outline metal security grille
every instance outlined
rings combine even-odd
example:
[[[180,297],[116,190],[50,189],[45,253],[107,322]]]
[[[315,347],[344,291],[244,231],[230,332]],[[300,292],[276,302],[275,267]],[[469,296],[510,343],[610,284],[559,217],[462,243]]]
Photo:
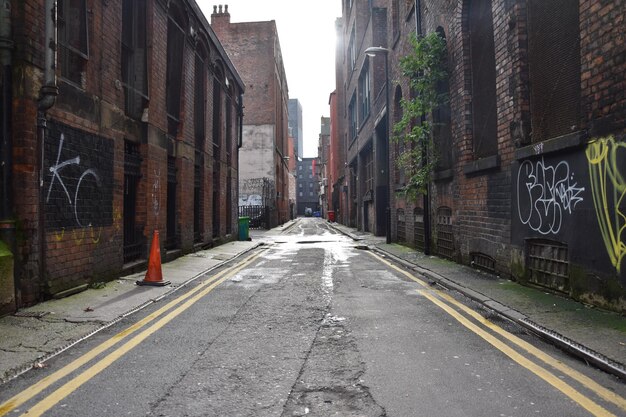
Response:
[[[561,243],[548,240],[529,240],[527,243],[527,261],[529,280],[532,283],[559,291],[566,292],[569,290],[569,273],[568,250],[567,245]]]
[[[220,235],[220,169],[219,160],[214,158],[213,165],[213,187],[212,210],[212,219],[213,225],[212,236],[215,238]]]
[[[529,68],[530,72],[532,141],[536,142],[570,133],[578,129],[580,114],[580,74],[579,3],[571,0],[531,0],[528,5],[529,27]]]
[[[448,207],[440,207],[437,211],[437,255],[452,259],[454,251],[454,246],[452,224],[452,210]]]
[[[197,243],[202,241],[202,199],[202,178],[201,171],[202,173],[201,165],[196,163],[194,166],[194,213],[194,242]],[[196,155],[196,159],[198,162],[198,155]]]
[[[177,224],[177,218],[176,191],[177,185],[176,176],[175,157],[168,157],[167,166],[167,214],[166,225],[167,237],[165,245],[165,249],[173,249],[178,247]]]
[[[497,153],[497,123],[495,46],[493,33],[492,2],[488,0],[475,0],[470,3],[469,10],[469,21],[472,79],[472,106],[474,151],[477,158],[493,155]]]
[[[268,220],[269,208],[265,206],[259,205],[250,205],[246,206],[239,206],[239,217],[249,217],[249,229],[267,229],[269,224]]]
[[[425,246],[425,236],[424,221],[423,208],[414,208],[414,233],[415,245],[417,249],[423,251]]]
[[[397,212],[397,240],[400,242],[405,242],[406,240],[406,224],[405,213],[403,209],[398,209]]]
[[[139,181],[141,177],[141,158],[137,144],[130,142],[125,142],[124,165],[124,212],[123,219],[124,225],[123,231],[124,235],[123,252],[124,264],[141,258],[143,254],[144,240],[140,227],[137,227],[136,221],[137,201],[137,193]]]
[[[481,269],[493,273],[495,272],[495,260],[491,257],[485,254],[477,252],[472,252],[474,253],[470,253],[471,261],[471,265],[476,268]]]

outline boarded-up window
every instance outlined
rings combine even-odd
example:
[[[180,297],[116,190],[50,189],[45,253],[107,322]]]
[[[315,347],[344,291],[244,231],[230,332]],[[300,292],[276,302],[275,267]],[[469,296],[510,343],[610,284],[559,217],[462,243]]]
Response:
[[[579,129],[580,105],[580,72],[579,9],[578,2],[569,0],[529,0],[528,5],[529,27],[529,62],[530,78],[532,141],[536,142],[563,135]]]
[[[497,119],[496,96],[496,75],[494,41],[491,1],[487,0],[474,0],[469,3],[469,27],[472,91],[472,106],[474,155],[478,158],[497,154]]]
[[[125,111],[128,116],[137,119],[141,117],[148,98],[147,94],[148,88],[147,80],[146,27],[146,7],[145,0],[124,0],[122,7],[121,75],[125,96]]]
[[[173,136],[177,136],[180,115],[181,99],[182,75],[183,54],[185,37],[184,20],[180,11],[173,5],[171,5],[168,20],[167,47],[166,91],[168,126],[168,133]]]
[[[433,124],[433,138],[437,151],[437,169],[442,170],[450,169],[452,166],[452,143],[451,120],[451,110],[449,102],[449,79],[447,75],[444,79],[438,81],[436,85],[436,92],[440,99],[441,104],[433,110],[432,114]],[[443,39],[446,40],[444,30],[439,26],[435,32]],[[446,49],[443,65],[445,71],[448,73],[448,58]]]

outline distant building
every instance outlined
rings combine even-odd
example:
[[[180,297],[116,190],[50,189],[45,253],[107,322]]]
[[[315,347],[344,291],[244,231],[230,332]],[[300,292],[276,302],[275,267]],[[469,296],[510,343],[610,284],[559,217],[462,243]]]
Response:
[[[321,117],[320,130],[318,145],[318,155],[316,167],[317,167],[316,173],[318,178],[319,186],[319,201],[323,217],[327,219],[327,213],[329,209],[332,210],[332,203],[330,200],[331,196],[329,183],[330,161],[330,127],[331,122],[329,117]]]
[[[296,178],[297,186],[297,215],[302,216],[305,214],[305,209],[310,207],[312,211],[317,211],[320,209],[319,202],[319,180],[317,175],[318,171],[316,165],[317,158],[303,158],[302,160],[297,162]]]
[[[302,159],[303,157],[303,130],[302,107],[298,99],[289,99],[288,109],[289,115],[289,127],[291,136],[294,138],[294,143],[295,153],[297,158]]]
[[[246,86],[242,134],[242,146],[239,153],[241,170],[239,174],[239,204],[244,205],[260,203],[268,208],[270,213],[270,227],[286,222],[290,217],[289,213],[288,120],[288,86],[275,21],[231,23],[228,7],[215,6],[211,18],[211,25],[238,71]]]

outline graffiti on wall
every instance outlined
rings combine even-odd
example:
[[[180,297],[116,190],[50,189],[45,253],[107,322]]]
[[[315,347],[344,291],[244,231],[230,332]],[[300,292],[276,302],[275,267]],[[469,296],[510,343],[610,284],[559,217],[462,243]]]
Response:
[[[160,187],[161,173],[160,169],[154,169],[154,178],[155,178],[153,183],[151,196],[152,198],[152,204],[153,212],[156,219],[160,212]]]
[[[588,161],[592,195],[597,219],[603,241],[611,261],[617,272],[621,273],[621,264],[626,255],[626,142],[616,142],[615,137],[599,138],[590,143],[586,150],[586,156]]]
[[[50,135],[46,138],[45,149],[45,181],[44,186],[46,209],[46,229],[52,231],[56,240],[60,241],[70,236],[78,244],[89,238],[94,243],[99,242],[103,227],[113,225],[112,197],[113,193],[113,145],[112,141],[63,125],[50,122]]]
[[[543,158],[535,162],[527,160],[520,165],[517,177],[517,208],[520,221],[534,231],[543,235],[556,234],[560,232],[564,216],[571,215],[577,205],[583,201],[583,195],[584,187],[579,187],[569,166],[568,162],[562,161],[555,165],[546,164]]]

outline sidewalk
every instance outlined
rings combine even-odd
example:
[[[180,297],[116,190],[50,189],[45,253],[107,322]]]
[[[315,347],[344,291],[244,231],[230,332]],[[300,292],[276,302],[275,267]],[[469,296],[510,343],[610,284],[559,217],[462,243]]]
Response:
[[[591,307],[575,301],[540,289],[523,286],[515,282],[434,256],[427,256],[411,248],[397,244],[385,244],[385,237],[376,237],[369,233],[363,233],[337,223],[330,223],[336,230],[367,246],[372,250],[401,263],[406,267],[447,288],[456,290],[501,315],[513,321],[575,355],[601,368],[626,380],[626,318],[619,314]]]
[[[162,265],[163,279],[171,282],[171,285],[161,287],[151,286],[139,286],[135,283],[144,279],[145,271],[122,277],[102,285],[62,299],[53,299],[19,311],[14,315],[0,318],[0,383],[5,381],[35,366],[42,361],[66,349],[96,332],[112,325],[133,312],[158,301],[167,295],[180,289],[198,277],[251,250],[260,245],[262,239],[250,241],[233,241],[210,249],[192,253]]]

